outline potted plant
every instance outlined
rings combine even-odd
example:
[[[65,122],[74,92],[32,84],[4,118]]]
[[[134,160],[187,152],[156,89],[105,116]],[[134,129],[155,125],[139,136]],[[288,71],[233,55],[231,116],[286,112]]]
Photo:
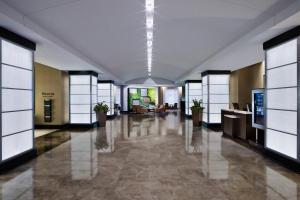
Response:
[[[204,106],[203,108],[202,104],[202,100],[197,101],[195,98],[193,101],[193,106],[191,107],[192,113],[192,118],[194,127],[195,126],[200,126],[198,125],[202,124],[202,119]]]
[[[106,125],[107,113],[109,109],[107,105],[106,105],[103,100],[103,102],[98,103],[95,105],[94,110],[96,113],[97,119],[100,127],[104,127]]]

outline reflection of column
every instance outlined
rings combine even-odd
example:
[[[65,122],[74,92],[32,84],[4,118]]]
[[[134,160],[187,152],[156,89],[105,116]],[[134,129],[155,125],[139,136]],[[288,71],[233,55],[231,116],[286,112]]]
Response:
[[[93,179],[96,175],[98,171],[98,162],[97,151],[95,148],[96,135],[96,131],[92,131],[94,132],[87,132],[79,135],[75,137],[70,141],[71,143],[71,165],[72,179],[75,180],[89,180]]]
[[[2,200],[21,199],[34,199],[33,194],[33,173],[32,169],[30,169],[20,174],[12,179],[1,184],[2,192]]]
[[[266,191],[268,199],[297,199],[298,190],[297,187],[297,183],[275,171],[268,167],[266,167],[266,177],[267,191]]]
[[[96,145],[96,149],[97,147],[99,153],[109,153],[114,152],[115,148],[115,141],[116,133],[116,129],[114,125],[114,120],[108,120],[106,123],[106,127],[101,127],[97,129]]]
[[[121,130],[123,131],[123,135],[121,132],[121,138],[123,139],[127,139],[129,134],[129,130],[128,126],[129,126],[128,122],[129,124],[128,119],[128,115],[126,114],[124,115],[122,115],[121,118],[121,128],[122,126]]]
[[[228,173],[229,167],[228,162],[221,154],[221,143],[222,139],[220,135],[212,132],[206,133],[208,132],[203,132],[202,135],[203,146],[202,150],[203,154],[202,155],[203,173],[208,177],[211,179],[228,179]]]
[[[202,129],[199,127],[194,127],[193,124],[192,120],[185,119],[185,130],[186,128],[185,135],[185,148],[187,153],[201,153],[202,151]]]

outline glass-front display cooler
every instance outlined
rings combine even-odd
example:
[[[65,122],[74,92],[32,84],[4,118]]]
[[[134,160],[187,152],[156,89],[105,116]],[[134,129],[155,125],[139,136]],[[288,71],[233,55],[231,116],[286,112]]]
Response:
[[[264,110],[264,89],[254,89],[256,90],[252,90],[252,127],[260,129],[264,129],[264,115],[265,117]]]

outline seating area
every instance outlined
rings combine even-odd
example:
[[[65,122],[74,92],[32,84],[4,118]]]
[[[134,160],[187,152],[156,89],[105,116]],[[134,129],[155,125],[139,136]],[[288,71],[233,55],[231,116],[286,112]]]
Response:
[[[146,108],[140,105],[133,105],[132,108],[132,113],[137,114],[143,114],[152,112],[157,113],[163,113],[167,111],[169,109],[175,110],[175,108],[170,108],[170,106],[167,110],[166,106],[161,104],[162,105],[158,105],[153,108]]]

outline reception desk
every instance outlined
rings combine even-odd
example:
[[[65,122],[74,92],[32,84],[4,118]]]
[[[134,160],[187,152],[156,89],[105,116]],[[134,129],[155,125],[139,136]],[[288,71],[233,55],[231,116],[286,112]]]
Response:
[[[221,117],[223,133],[226,135],[233,136],[237,138],[239,138],[243,140],[250,140],[255,141],[256,131],[255,133],[255,128],[252,127],[252,112],[243,111],[239,110],[227,109],[223,109],[221,112]],[[227,119],[229,115],[232,120],[232,116],[236,116],[236,118],[238,118],[235,123],[231,124],[230,119]],[[234,133],[228,133],[228,130],[234,130]],[[237,127],[227,128],[233,125]],[[226,122],[226,124],[223,123]]]

